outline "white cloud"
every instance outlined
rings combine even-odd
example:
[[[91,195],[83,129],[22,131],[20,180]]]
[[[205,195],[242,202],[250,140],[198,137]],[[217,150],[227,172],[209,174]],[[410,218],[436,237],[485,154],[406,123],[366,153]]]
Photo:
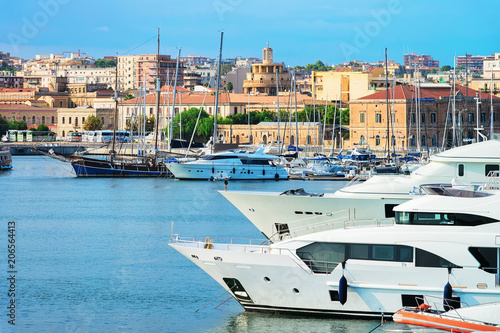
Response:
[[[111,29],[107,26],[102,26],[95,29],[98,31],[107,32],[111,31],[109,30]]]

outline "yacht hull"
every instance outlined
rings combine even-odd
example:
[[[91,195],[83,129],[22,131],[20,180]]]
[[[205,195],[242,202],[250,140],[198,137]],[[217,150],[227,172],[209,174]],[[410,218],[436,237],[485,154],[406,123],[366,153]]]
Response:
[[[92,161],[76,160],[71,163],[75,172],[78,177],[168,177],[172,175],[165,166],[151,166],[144,164],[115,164],[108,161]]]
[[[187,245],[177,242],[170,245],[208,274],[230,293],[247,311],[279,312],[315,315],[366,317],[380,317],[381,314],[390,315],[396,312],[404,306],[409,306],[404,300],[423,295],[441,297],[448,278],[446,269],[409,267],[403,264],[373,263],[349,261],[343,271],[341,263],[329,273],[320,274],[314,273],[297,257],[288,250],[262,247],[240,246],[231,244],[207,246],[202,242]],[[452,284],[465,284],[453,288],[453,296],[470,305],[500,301],[500,289],[480,290],[475,287],[478,281],[494,286],[494,277],[478,269],[468,270],[463,269],[454,271]],[[347,300],[343,305],[338,301],[339,281],[344,274],[347,280]]]
[[[288,174],[284,168],[280,167],[257,165],[254,166],[250,164],[243,165],[239,164],[226,164],[228,165],[214,164],[175,163],[168,166],[170,170],[177,179],[190,180],[215,180],[219,179],[244,180],[288,180]]]

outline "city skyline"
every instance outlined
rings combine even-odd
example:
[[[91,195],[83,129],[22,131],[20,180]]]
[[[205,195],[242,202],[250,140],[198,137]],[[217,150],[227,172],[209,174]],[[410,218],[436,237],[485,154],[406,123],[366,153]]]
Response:
[[[440,65],[453,65],[453,55],[489,55],[499,50],[490,41],[495,40],[493,20],[500,3],[486,0],[482,6],[463,7],[469,3],[464,1],[455,2],[453,7],[446,3],[427,1],[401,0],[379,1],[358,0],[347,3],[315,1],[306,4],[295,0],[289,1],[286,5],[261,1],[224,0],[196,1],[185,4],[151,0],[139,3],[131,0],[124,0],[119,3],[90,1],[83,5],[75,0],[30,0],[20,3],[10,2],[6,7],[9,13],[0,23],[3,33],[0,39],[0,50],[24,58],[32,58],[36,55],[80,50],[96,58],[107,56],[156,53],[156,38],[157,26],[161,29],[161,53],[176,56],[178,46],[182,49],[181,57],[190,54],[215,58],[218,52],[220,31],[224,30],[223,58],[237,57],[261,57],[261,51],[268,41],[274,50],[274,60],[290,66],[303,65],[320,60],[330,65],[352,60],[369,61],[383,60],[386,46],[389,58],[402,63],[404,53],[428,54],[440,61]],[[483,24],[480,30],[477,23]]]

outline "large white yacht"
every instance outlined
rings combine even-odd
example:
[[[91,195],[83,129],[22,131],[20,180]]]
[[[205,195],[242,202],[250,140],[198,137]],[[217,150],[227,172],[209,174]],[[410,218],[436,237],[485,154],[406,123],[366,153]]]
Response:
[[[177,179],[208,180],[219,180],[223,179],[240,180],[262,180],[269,179],[284,180],[288,179],[288,174],[282,166],[276,165],[279,161],[279,157],[263,153],[264,148],[261,148],[254,152],[250,152],[245,150],[235,150],[222,152],[208,155],[202,159],[183,163],[173,163],[167,166]]]
[[[376,220],[360,226],[354,221],[333,223],[328,226],[330,230],[300,235],[300,230],[288,235],[286,240],[265,245],[243,245],[230,242],[219,244],[208,238],[204,241],[184,240],[175,235],[169,244],[203,270],[228,291],[246,310],[325,315],[347,315],[367,317],[393,314],[404,306],[416,306],[423,296],[446,297],[446,304],[439,308],[469,306],[500,301],[500,205],[500,194],[451,189],[434,188],[434,192],[442,195],[425,195],[395,207],[395,219]]]
[[[500,170],[500,141],[486,141],[452,149],[432,156],[428,164],[419,168],[408,175],[375,175],[365,182],[345,187],[333,193],[308,193],[301,189],[282,192],[224,191],[219,192],[248,218],[265,236],[271,239],[277,238],[284,231],[296,229],[332,221],[342,221],[348,219],[356,220],[389,218],[393,216],[393,207],[410,199],[419,186],[425,184],[449,184],[453,182],[467,184],[481,184],[490,171]]]

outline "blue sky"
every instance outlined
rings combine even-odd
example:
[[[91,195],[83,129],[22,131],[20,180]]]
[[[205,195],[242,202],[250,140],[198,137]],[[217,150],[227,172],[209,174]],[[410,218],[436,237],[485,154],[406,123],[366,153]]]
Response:
[[[443,65],[453,63],[453,56],[468,53],[475,55],[487,55],[500,51],[497,25],[500,1],[486,0],[481,2],[437,0],[353,0],[349,1],[327,0],[322,1],[202,0],[181,1],[159,0],[84,1],[76,0],[23,0],[4,2],[0,27],[0,51],[31,59],[34,55],[80,50],[98,58],[106,55],[156,53],[156,28],[161,27],[161,53],[177,54],[176,48],[181,47],[182,55],[195,54],[216,57],[219,45],[219,31],[224,30],[223,58],[239,56],[248,57],[260,57],[267,41],[274,50],[274,60],[293,66],[322,61],[331,65],[351,60],[375,61],[384,59],[384,47],[388,48],[389,58],[402,63],[404,53],[430,54]]]

